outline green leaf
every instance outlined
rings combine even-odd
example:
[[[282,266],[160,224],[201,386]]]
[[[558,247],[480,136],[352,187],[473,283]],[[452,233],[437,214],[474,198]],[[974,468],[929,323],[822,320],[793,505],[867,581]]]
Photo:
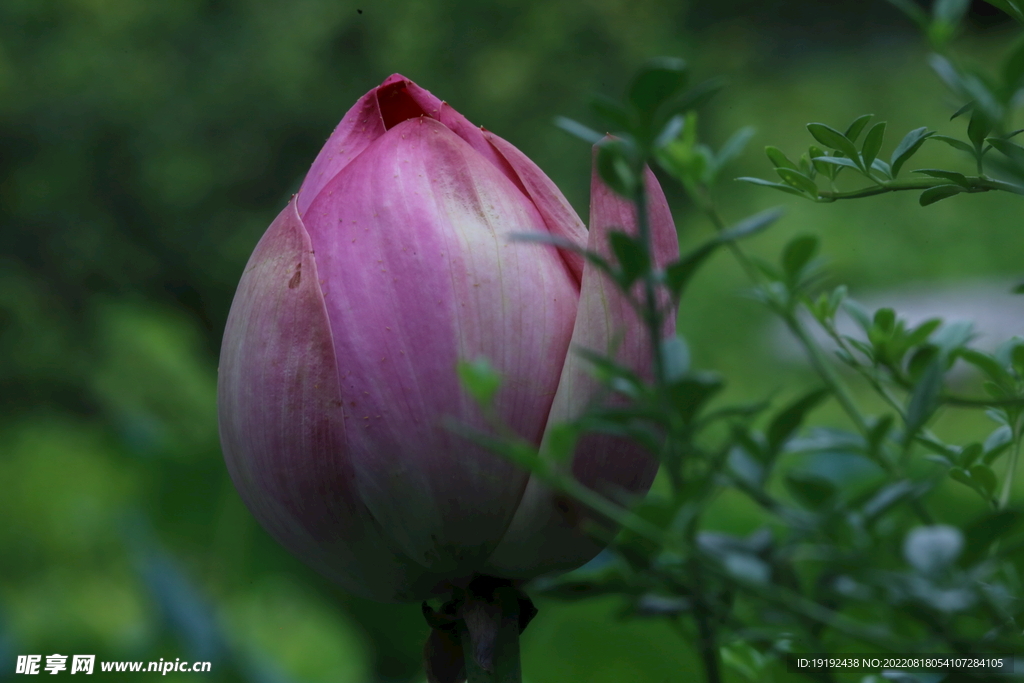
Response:
[[[634,126],[629,113],[623,105],[617,101],[609,97],[602,95],[596,95],[591,102],[591,108],[609,127],[609,129],[621,131],[629,131]]]
[[[912,438],[925,424],[939,405],[939,396],[943,386],[943,375],[942,366],[938,358],[934,358],[928,365],[921,378],[914,387],[908,405],[905,416],[907,439]]]
[[[797,236],[789,242],[784,249],[782,257],[782,265],[785,273],[792,278],[796,278],[818,250],[819,242],[817,237],[810,235]]]
[[[930,21],[929,17],[920,6],[911,0],[888,0],[888,2],[899,9],[916,23],[921,29],[925,29],[928,25]]]
[[[596,163],[599,175],[604,182],[614,191],[624,197],[631,199],[640,182],[639,177],[627,160],[628,148],[622,140],[603,140],[598,146],[597,161]]]
[[[934,19],[949,24],[956,24],[960,22],[970,5],[970,0],[936,0],[933,6],[932,11]]]
[[[988,378],[998,384],[1005,385],[1011,381],[1009,374],[993,356],[970,348],[962,348],[957,351],[957,355],[967,362],[981,370]]]
[[[827,479],[818,475],[806,472],[792,471],[786,475],[785,482],[787,488],[796,500],[809,509],[818,510],[826,506],[834,500],[838,492],[834,483]]]
[[[998,151],[1017,164],[1024,164],[1024,147],[1017,144],[1001,138],[992,137],[988,137],[985,141]]]
[[[716,174],[720,169],[733,161],[741,155],[755,132],[754,128],[750,126],[746,126],[735,132],[723,145],[716,156],[714,162],[714,169]]]
[[[987,512],[972,521],[965,529],[966,547],[958,562],[962,567],[967,568],[982,560],[993,543],[1012,532],[1024,521],[1024,513],[1015,509],[1005,509]]]
[[[888,163],[876,157],[872,163],[872,168],[873,168],[883,174],[887,179],[893,179],[893,175],[892,170]]]
[[[886,122],[879,122],[874,125],[867,134],[863,143],[861,152],[865,165],[870,167],[877,156],[883,141],[886,126]]]
[[[969,101],[954,112],[950,117],[950,121],[954,120],[965,113],[972,110],[975,104],[974,101]]]
[[[641,114],[651,117],[659,107],[686,87],[688,80],[688,68],[685,61],[677,58],[663,57],[652,60],[639,70],[629,87],[627,99]]]
[[[592,145],[597,143],[605,137],[596,131],[574,120],[561,116],[557,116],[554,120],[555,126],[587,142]]]
[[[853,142],[840,132],[824,124],[818,123],[809,123],[807,127],[812,136],[820,143],[832,149],[840,151],[848,157],[855,160],[859,158],[857,150]]]
[[[895,312],[892,308],[882,308],[877,310],[873,318],[873,327],[877,329],[886,336],[890,336],[895,328],[896,317]]]
[[[545,430],[540,450],[541,457],[550,462],[565,462],[571,459],[575,452],[576,444],[580,435],[580,427],[572,423],[556,423]]]
[[[457,366],[457,372],[463,387],[480,406],[487,407],[491,405],[494,396],[500,387],[502,380],[500,375],[486,358],[480,358],[473,361],[460,361]]]
[[[816,389],[806,394],[790,404],[775,417],[770,424],[767,431],[768,447],[771,453],[777,453],[785,443],[801,425],[807,414],[829,395],[828,389]]]
[[[798,170],[797,165],[790,160],[788,158],[781,150],[773,146],[766,146],[765,152],[774,167],[779,168],[779,167],[792,169],[793,170]]]
[[[966,189],[970,189],[970,184],[965,175],[958,172],[939,169],[917,169],[911,172],[947,180]]]
[[[961,151],[974,155],[976,151],[971,145],[961,140],[948,136],[935,134],[931,136],[931,139],[937,140],[942,142]]]
[[[769,187],[802,197],[806,198],[807,194],[788,185],[773,182],[759,178],[751,177],[739,177],[735,180],[762,186]]]
[[[925,342],[931,334],[942,324],[942,320],[938,318],[933,318],[923,322],[907,334],[906,341],[908,347],[916,346]]]
[[[623,289],[628,289],[633,282],[650,268],[650,262],[648,254],[639,240],[622,232],[612,231],[608,237],[611,248],[619,264],[621,275],[619,283]]]
[[[980,109],[975,109],[968,124],[968,137],[975,146],[975,150],[981,150],[985,142],[985,138],[991,133],[993,121]]]
[[[683,378],[690,369],[690,354],[689,349],[684,339],[677,335],[672,335],[660,341],[659,348],[666,380],[672,383]]]
[[[975,442],[963,447],[959,455],[959,465],[964,468],[969,468],[982,454],[984,449],[982,444]]]
[[[1007,451],[1013,444],[1013,433],[1009,426],[1003,425],[992,432],[986,439],[984,446],[985,451],[982,457],[984,463],[990,465],[1003,453]]]
[[[930,188],[922,192],[919,198],[919,202],[921,206],[927,206],[965,191],[960,185],[945,184]]]
[[[852,160],[846,157],[822,156],[824,157],[816,157],[812,160],[816,163],[820,163],[853,168],[859,171],[861,170],[860,166]]]
[[[971,479],[975,481],[983,492],[990,498],[994,493],[998,484],[996,476],[992,469],[988,465],[982,464],[975,464],[968,469]]]
[[[873,114],[866,114],[860,116],[851,123],[845,132],[845,137],[852,142],[856,142],[858,137],[869,121],[873,118]]]
[[[1021,23],[1024,23],[1024,8],[1018,0],[984,0],[989,4],[994,6],[1002,10],[1007,14]]]
[[[776,168],[777,174],[788,184],[816,198],[818,195],[818,189],[816,183],[808,177],[797,171],[786,168]]]
[[[1002,64],[1002,74],[1005,90],[1005,95],[1006,99],[1011,99],[1013,94],[1020,88],[1024,79],[1024,40],[1019,40],[1017,44]]]
[[[901,141],[893,152],[890,158],[890,162],[893,177],[898,176],[900,168],[913,154],[917,152],[925,140],[934,134],[925,127],[920,127],[909,132]]]
[[[784,215],[785,211],[782,207],[774,207],[748,217],[721,232],[715,240],[721,243],[726,243],[757,234],[765,229]]]

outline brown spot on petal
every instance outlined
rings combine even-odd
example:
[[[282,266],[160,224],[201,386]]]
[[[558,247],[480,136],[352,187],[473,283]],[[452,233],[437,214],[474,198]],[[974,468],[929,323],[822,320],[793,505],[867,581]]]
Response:
[[[301,279],[301,262],[297,265],[295,274],[290,278],[288,285],[289,289],[294,289],[299,286]]]

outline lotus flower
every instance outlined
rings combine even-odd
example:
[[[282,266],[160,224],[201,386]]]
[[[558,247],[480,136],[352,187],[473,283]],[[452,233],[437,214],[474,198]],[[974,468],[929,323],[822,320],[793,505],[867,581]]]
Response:
[[[462,390],[456,371],[458,361],[486,357],[504,379],[493,403],[494,414],[520,435],[538,445],[551,425],[577,416],[600,389],[572,345],[605,353],[616,340],[618,360],[644,373],[650,344],[646,332],[614,285],[576,253],[510,239],[511,233],[551,234],[606,254],[609,228],[634,230],[634,209],[593,177],[590,235],[560,191],[538,167],[510,143],[470,123],[447,104],[402,76],[394,75],[362,97],[344,117],[312,165],[300,189],[260,239],[241,278],[226,325],[219,367],[219,432],[228,470],[245,503],[270,534],[297,556],[350,591],[381,601],[417,601],[440,595],[481,575],[520,580],[581,565],[601,548],[579,528],[580,509],[552,494],[526,471],[443,427],[445,417],[482,430],[486,425],[478,405]],[[581,441],[570,466],[577,479],[590,487],[645,493],[656,474],[656,461],[630,442],[590,435]],[[658,263],[678,255],[675,231],[663,193],[648,170],[651,221]]]

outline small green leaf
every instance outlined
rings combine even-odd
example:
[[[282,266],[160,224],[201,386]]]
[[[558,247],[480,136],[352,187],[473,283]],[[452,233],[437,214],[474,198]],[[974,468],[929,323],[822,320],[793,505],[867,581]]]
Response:
[[[967,362],[981,370],[989,379],[999,384],[1008,384],[1010,381],[1010,376],[998,361],[992,355],[968,348],[962,348],[957,351],[957,355]]]
[[[785,273],[792,278],[796,278],[802,270],[813,257],[819,248],[819,241],[817,237],[810,235],[804,235],[793,238],[785,247],[782,257],[782,265]]]
[[[486,358],[480,358],[473,361],[460,361],[457,366],[457,372],[463,387],[473,398],[479,404],[485,407],[490,406],[494,396],[500,387],[502,380],[500,375]]]
[[[779,168],[779,167],[797,170],[797,166],[780,150],[773,146],[766,146],[765,152],[774,167]]]
[[[838,492],[834,483],[827,479],[818,475],[806,472],[792,471],[786,475],[785,482],[787,488],[796,500],[809,509],[818,510],[826,506],[834,500]]]
[[[975,104],[973,101],[969,101],[954,112],[954,114],[950,116],[950,121],[954,120],[960,116],[972,110]]]
[[[933,17],[937,21],[952,25],[958,24],[963,17],[970,5],[970,0],[936,0],[932,9]]]
[[[785,211],[782,207],[775,207],[760,212],[744,219],[738,223],[722,231],[717,237],[717,241],[724,243],[747,237],[761,232],[784,215]]]
[[[964,468],[969,468],[982,454],[984,450],[982,444],[975,442],[966,446],[961,449],[959,460],[959,465]]]
[[[590,128],[574,120],[561,116],[557,116],[554,120],[555,126],[587,142],[592,145],[597,143],[604,138],[604,136]]]
[[[855,142],[864,128],[873,117],[873,114],[865,114],[860,116],[851,123],[845,132],[845,136],[850,142]]]
[[[1024,40],[1019,40],[1017,44],[1004,61],[1002,65],[1002,75],[1006,95],[1012,96],[1021,86],[1024,79]]]
[[[876,311],[873,320],[873,327],[877,329],[887,336],[891,335],[894,329],[896,320],[895,311],[891,308],[881,308]]]
[[[784,182],[816,198],[818,195],[818,189],[816,183],[808,177],[797,171],[786,168],[776,168],[776,172]]]
[[[966,545],[965,550],[958,563],[963,567],[969,567],[982,560],[993,543],[1012,532],[1024,521],[1024,514],[1020,510],[1010,509],[985,512],[966,526],[964,535],[966,539]]]
[[[893,174],[889,163],[876,157],[872,163],[872,168],[880,172],[888,179],[893,179]]]
[[[870,167],[877,156],[883,141],[886,126],[886,122],[880,122],[872,126],[865,138],[861,152],[865,165]]]
[[[1001,138],[989,137],[984,140],[998,151],[1011,160],[1019,164],[1024,163],[1024,147],[1017,144]]]
[[[689,349],[684,339],[677,335],[672,335],[660,342],[659,350],[661,357],[666,381],[673,382],[682,379],[690,369],[690,354]]]
[[[827,389],[818,389],[810,392],[801,397],[782,410],[772,421],[767,430],[768,447],[771,453],[778,452],[786,442],[800,426],[808,413],[830,394]]]
[[[958,172],[939,169],[917,169],[911,172],[947,180],[966,189],[970,189],[971,186],[965,175]]]
[[[608,237],[612,251],[615,255],[619,265],[621,276],[619,284],[624,289],[628,289],[636,279],[650,268],[649,256],[639,240],[622,232],[612,231]]]
[[[820,143],[832,149],[840,151],[848,157],[855,160],[859,158],[858,152],[853,142],[840,132],[824,124],[818,123],[809,123],[807,127],[812,136]]]
[[[815,157],[813,160],[816,164],[821,163],[836,166],[848,167],[853,168],[859,171],[861,170],[860,166],[852,160],[846,157],[822,156],[824,157]]]
[[[931,136],[931,139],[937,140],[942,142],[961,151],[974,155],[976,151],[971,145],[959,139],[948,136],[935,134]]]
[[[982,459],[984,463],[990,465],[997,460],[1000,455],[1008,450],[1013,445],[1013,433],[1009,426],[1003,425],[992,432],[987,438],[984,444],[984,452]]]
[[[765,229],[779,218],[785,211],[777,207],[758,213],[723,231],[713,239],[688,253],[665,268],[666,285],[677,299],[681,296],[690,279],[702,263],[719,247],[730,242],[753,235]]]
[[[963,192],[964,190],[961,186],[949,184],[949,185],[944,184],[930,188],[922,192],[919,198],[919,204],[922,206],[927,206],[942,200]]]
[[[909,132],[901,141],[893,152],[890,158],[890,162],[893,177],[898,176],[900,168],[913,154],[917,152],[925,140],[934,134],[925,127],[920,127]]]
[[[975,464],[968,469],[972,480],[976,482],[982,491],[990,498],[991,498],[996,489],[998,482],[995,474],[989,466],[984,464]]]
[[[580,435],[580,428],[572,423],[556,423],[545,430],[540,450],[541,457],[550,462],[565,462],[571,459],[575,452],[576,444]]]
[[[1002,10],[1007,14],[1021,23],[1024,23],[1024,10],[1018,0],[984,0],[988,3]]]
[[[602,95],[596,95],[591,102],[591,108],[612,130],[627,131],[631,129],[633,124],[630,114],[622,104],[612,98]]]
[[[735,180],[762,186],[769,187],[802,197],[806,198],[807,194],[788,185],[773,182],[759,178],[751,177],[739,177]]]
[[[686,87],[688,79],[688,68],[684,60],[676,58],[665,57],[652,60],[638,71],[628,89],[628,101],[641,113],[650,116],[663,104]]]
[[[919,381],[915,385],[909,400],[905,418],[907,438],[912,438],[914,434],[923,427],[939,405],[939,397],[943,384],[943,373],[941,364],[938,358],[934,358],[928,365]]]
[[[626,145],[620,140],[603,140],[598,146],[597,160],[596,164],[600,178],[614,191],[620,195],[631,199],[640,181],[639,177],[627,160],[628,151]]]
[[[974,145],[976,150],[981,150],[985,142],[985,138],[988,136],[992,129],[992,122],[988,116],[980,109],[975,109],[968,124],[968,137]]]

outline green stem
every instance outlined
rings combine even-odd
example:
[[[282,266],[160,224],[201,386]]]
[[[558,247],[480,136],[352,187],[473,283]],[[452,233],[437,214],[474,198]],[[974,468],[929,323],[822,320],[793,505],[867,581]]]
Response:
[[[884,181],[880,184],[846,192],[821,191],[816,201],[822,203],[828,203],[843,199],[854,199],[882,194],[890,192],[924,190],[941,185],[952,184],[948,181],[930,177],[926,178],[911,178],[902,180]],[[968,187],[963,191],[967,193],[973,193],[997,190],[1018,194],[1024,194],[1024,187],[980,175],[966,177]]]
[[[660,344],[661,328],[661,314],[659,310],[656,294],[656,284],[654,278],[654,267],[655,257],[647,212],[647,198],[646,189],[641,175],[641,181],[635,193],[633,202],[637,213],[637,232],[643,248],[652,266],[643,277],[644,287],[646,315],[646,324],[649,332],[654,374],[655,386],[660,388],[664,382],[664,367]]]
[[[1020,452],[1020,447],[1022,437],[1019,418],[1014,426],[1014,443],[1008,468],[999,499],[999,508],[1003,509],[1007,507],[1012,492],[1014,476],[1017,469]]]

